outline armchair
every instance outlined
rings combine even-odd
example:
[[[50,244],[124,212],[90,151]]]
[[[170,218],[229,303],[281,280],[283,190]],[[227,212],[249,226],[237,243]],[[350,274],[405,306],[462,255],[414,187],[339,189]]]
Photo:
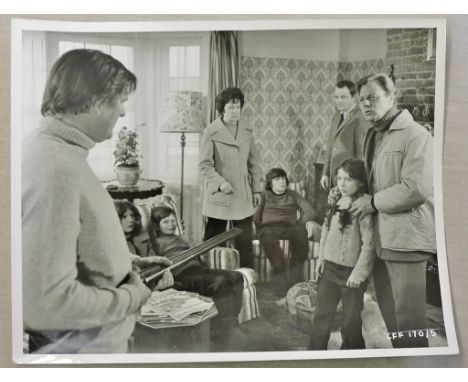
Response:
[[[242,307],[238,317],[239,323],[256,318],[260,316],[256,294],[255,281],[256,283],[256,275],[254,270],[246,268],[239,268],[239,255],[238,251],[232,248],[217,247],[210,250],[207,254],[202,255],[202,259],[209,267],[219,269],[234,270],[242,273],[244,280],[244,286],[242,302]],[[142,220],[142,227],[143,231],[140,237],[145,237],[149,234],[147,230],[149,225],[151,209],[155,206],[165,205],[171,208],[175,212],[177,223],[177,234],[182,235],[184,230],[178,214],[178,209],[173,197],[168,194],[162,194],[152,198],[141,200],[137,199],[133,202],[141,214]]]
[[[306,225],[309,241],[309,248],[307,258],[304,263],[303,274],[306,281],[313,279],[315,274],[315,268],[318,255],[319,246],[321,231],[321,225],[313,221],[308,221]],[[262,282],[266,282],[270,281],[273,275],[273,269],[259,240],[255,239],[253,242],[254,264],[255,270],[258,275],[258,281]],[[289,266],[291,258],[291,254],[290,245],[288,240],[280,240],[280,246],[283,251],[286,262],[286,274],[289,279]],[[297,192],[302,196],[305,197],[304,181],[298,182],[290,182],[288,188]],[[254,228],[254,235],[255,233],[255,226]]]

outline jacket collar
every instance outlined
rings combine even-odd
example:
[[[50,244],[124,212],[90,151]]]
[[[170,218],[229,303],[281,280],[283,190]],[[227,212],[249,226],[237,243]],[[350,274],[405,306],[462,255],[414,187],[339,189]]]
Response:
[[[389,130],[400,130],[406,128],[410,123],[414,122],[414,119],[410,112],[406,109],[403,109],[395,118],[391,124],[389,128]]]
[[[335,136],[339,134],[350,121],[354,118],[356,114],[359,110],[359,108],[356,104],[348,113],[346,113],[342,124],[336,128],[335,135]],[[340,119],[338,119],[337,124],[339,120]]]
[[[373,157],[378,155],[382,148],[381,144],[378,151],[373,156],[370,150],[369,142],[371,134],[374,134],[374,127],[367,130],[365,139],[364,144],[364,153],[366,160],[366,166],[369,172],[368,180],[370,185],[372,181],[374,169],[374,164]],[[414,119],[410,113],[407,109],[403,109],[392,121],[388,130],[387,133],[391,131],[400,130],[407,128],[410,123],[414,122]]]
[[[237,140],[235,139],[228,130],[224,123],[222,121],[220,117],[213,122],[216,127],[216,129],[211,138],[216,141],[235,146],[239,146],[241,144],[245,141],[250,140],[251,136],[251,129],[244,128],[240,122],[238,128]]]
[[[407,109],[404,109],[400,111],[400,112],[393,120],[390,125],[388,130],[392,131],[394,130],[398,130],[405,129],[408,125],[409,123],[414,122],[414,119],[411,114]],[[373,127],[369,129],[368,129],[366,133],[365,141],[369,140],[368,139],[368,136],[372,133],[373,129]]]
[[[344,123],[348,122],[347,121],[351,120],[354,115],[355,115],[359,108],[357,104],[356,104],[347,112],[343,112],[345,116],[344,119]]]

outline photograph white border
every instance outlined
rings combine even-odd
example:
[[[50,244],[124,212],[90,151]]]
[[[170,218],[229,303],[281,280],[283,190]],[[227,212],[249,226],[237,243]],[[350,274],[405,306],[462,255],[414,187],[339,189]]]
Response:
[[[24,19],[13,19],[11,31],[11,231],[12,323],[13,360],[18,363],[147,363],[243,361],[272,360],[291,360],[412,356],[458,354],[459,349],[455,331],[447,263],[443,214],[442,181],[442,158],[444,127],[445,54],[446,38],[445,19],[389,18],[368,16],[361,19],[330,18],[317,20],[237,20],[215,21],[169,21],[73,22]],[[252,30],[339,29],[387,29],[390,28],[437,28],[436,93],[434,115],[434,195],[438,261],[444,322],[448,346],[444,347],[409,349],[387,349],[308,351],[217,353],[182,353],[118,354],[48,355],[25,355],[22,350],[22,320],[21,227],[21,149],[21,101],[22,82],[21,75],[22,49],[22,32],[27,31],[78,32],[96,33],[103,32],[167,32],[229,30],[245,31]]]

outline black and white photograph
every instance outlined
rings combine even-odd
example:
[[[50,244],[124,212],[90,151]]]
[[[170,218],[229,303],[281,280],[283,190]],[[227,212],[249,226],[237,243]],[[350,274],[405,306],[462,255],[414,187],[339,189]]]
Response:
[[[458,354],[447,263],[442,198],[442,149],[444,133],[445,19],[379,18],[366,17],[361,19],[102,22],[77,22],[13,19],[11,36],[12,258],[13,360],[17,363],[133,363],[329,359]]]

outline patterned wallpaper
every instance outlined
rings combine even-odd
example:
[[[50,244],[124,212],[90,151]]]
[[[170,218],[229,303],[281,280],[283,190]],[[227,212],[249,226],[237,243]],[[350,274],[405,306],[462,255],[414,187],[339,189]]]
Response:
[[[282,167],[296,181],[305,180],[307,199],[313,200],[314,164],[317,160],[321,149],[326,141],[330,122],[334,112],[333,95],[336,82],[342,79],[349,79],[356,81],[363,76],[370,73],[384,70],[384,60],[376,60],[357,62],[342,62],[250,57],[241,57],[240,86],[245,95],[243,118],[246,123],[253,127],[254,134],[261,159],[260,164],[264,175],[271,167]]]
[[[363,77],[369,74],[374,73],[379,73],[384,72],[388,74],[390,69],[388,65],[386,65],[386,59],[375,59],[377,60],[372,60],[349,62],[343,62],[339,63],[339,73],[337,81],[341,80],[346,79],[350,80],[356,83]]]

